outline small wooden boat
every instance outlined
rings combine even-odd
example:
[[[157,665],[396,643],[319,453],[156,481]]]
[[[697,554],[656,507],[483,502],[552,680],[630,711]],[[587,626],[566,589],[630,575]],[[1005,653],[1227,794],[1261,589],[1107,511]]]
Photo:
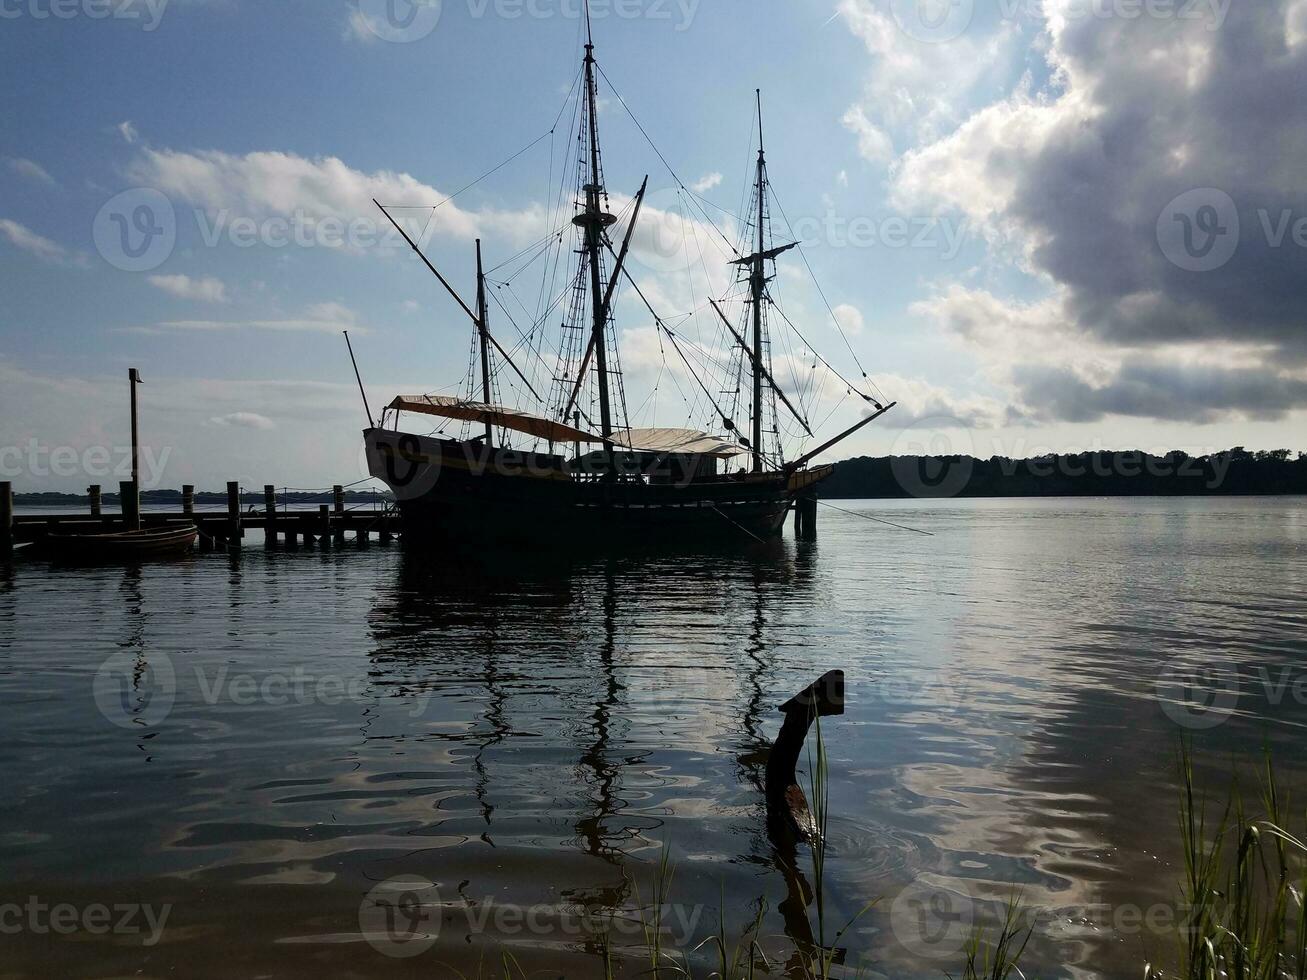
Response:
[[[175,557],[186,553],[192,548],[199,533],[196,524],[181,525],[107,533],[48,534],[45,539],[46,549],[58,559],[77,561],[123,561]]]

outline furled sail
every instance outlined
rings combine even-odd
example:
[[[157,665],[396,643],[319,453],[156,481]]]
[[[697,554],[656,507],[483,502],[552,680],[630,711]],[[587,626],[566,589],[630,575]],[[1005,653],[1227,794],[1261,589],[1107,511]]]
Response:
[[[746,450],[739,446],[716,436],[692,429],[672,428],[642,428],[614,433],[613,443],[635,451],[674,454],[687,454],[711,456],[717,458],[726,458],[743,454]]]
[[[416,413],[497,426],[556,443],[580,442],[590,444],[604,442],[600,436],[551,419],[507,407],[481,403],[449,396],[431,395],[397,396],[388,406],[389,410]],[[645,428],[625,430],[613,433],[612,444],[632,451],[671,454],[691,454],[728,458],[745,452],[742,448],[719,437],[693,429],[673,428]]]
[[[506,407],[475,402],[448,396],[430,395],[397,396],[387,407],[391,410],[409,412],[480,423],[485,423],[519,432],[552,442],[602,442],[601,437],[557,421]]]

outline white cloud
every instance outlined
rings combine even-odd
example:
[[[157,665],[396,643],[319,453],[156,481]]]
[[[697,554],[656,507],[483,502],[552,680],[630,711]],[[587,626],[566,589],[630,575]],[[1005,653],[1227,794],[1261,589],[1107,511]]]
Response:
[[[64,247],[32,231],[22,224],[9,219],[0,219],[0,234],[16,247],[47,261],[60,262],[67,260],[68,252]]]
[[[327,301],[312,305],[307,309],[306,314],[310,320],[348,326],[357,323],[358,317],[354,311],[340,302],[332,301]]]
[[[888,162],[894,155],[893,143],[885,132],[871,122],[862,106],[853,106],[848,109],[842,119],[843,126],[857,136],[859,153],[865,159],[874,163]]]
[[[10,169],[16,173],[40,183],[56,186],[57,182],[41,165],[29,159],[23,158],[7,158],[5,162]]]
[[[703,194],[721,185],[724,178],[722,174],[718,172],[713,172],[705,175],[691,185],[691,189],[696,193]]]
[[[974,395],[959,395],[943,387],[919,378],[909,378],[896,375],[877,375],[877,384],[891,398],[898,403],[895,409],[885,415],[881,424],[888,429],[903,429],[927,420],[938,422],[946,419],[955,422],[959,428],[975,429],[994,428],[1003,424],[1009,414],[1005,403],[993,397]]]
[[[149,335],[171,332],[214,332],[254,330],[259,331],[325,333],[337,334],[346,329],[364,336],[371,332],[365,327],[360,325],[357,314],[340,303],[326,302],[308,307],[302,316],[277,319],[220,320],[184,320],[164,321],[148,326],[123,328],[120,332]]]
[[[1307,0],[1294,0],[1289,4],[1286,14],[1286,40],[1291,49],[1297,49],[1307,42]]]
[[[850,304],[840,304],[833,309],[834,316],[845,333],[851,336],[861,335],[865,328],[864,317],[858,308]]]
[[[212,277],[194,278],[181,274],[173,275],[152,275],[147,279],[151,284],[163,291],[180,298],[206,302],[223,303],[227,302],[226,285],[221,281]]]
[[[211,212],[260,220],[273,216],[319,223],[330,218],[347,226],[361,219],[375,224],[383,233],[391,228],[373,201],[397,208],[393,214],[420,243],[439,237],[469,241],[495,233],[518,245],[537,240],[546,232],[546,209],[536,206],[520,211],[487,209],[473,213],[449,201],[434,211],[430,210],[449,196],[407,174],[390,171],[367,173],[352,168],[336,157],[305,158],[291,153],[271,151],[236,155],[218,151],[186,152],[146,148],[128,169],[133,179]]]
[[[138,131],[131,121],[123,121],[115,127],[116,130],[127,144],[134,144],[138,141],[139,137]]]
[[[1021,36],[1017,20],[1004,21],[996,31],[983,35],[973,30],[947,43],[927,43],[910,38],[874,0],[840,0],[838,14],[855,37],[862,41],[871,59],[861,102],[850,108],[843,118],[844,125],[859,138],[860,152],[874,162],[882,162],[892,150],[888,130],[910,143],[932,140],[951,130],[965,116],[966,104],[1008,70],[1014,49]]]
[[[213,417],[209,419],[210,424],[223,427],[251,428],[252,429],[267,430],[275,428],[273,420],[264,415],[252,412],[235,412],[220,416]]]

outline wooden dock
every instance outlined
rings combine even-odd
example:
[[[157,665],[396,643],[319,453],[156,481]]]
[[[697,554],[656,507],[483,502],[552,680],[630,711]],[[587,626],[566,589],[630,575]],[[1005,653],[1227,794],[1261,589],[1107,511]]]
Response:
[[[199,529],[199,550],[239,551],[247,532],[261,530],[266,546],[292,550],[302,547],[340,547],[351,541],[359,545],[367,544],[374,534],[380,543],[389,543],[398,531],[398,516],[390,505],[351,510],[346,508],[343,486],[333,487],[333,505],[321,504],[316,511],[279,509],[276,491],[272,484],[264,487],[264,506],[242,509],[238,483],[228,483],[226,509],[195,510],[193,486],[183,487],[182,509],[178,512],[157,511],[141,512],[138,498],[130,481],[121,485],[122,512],[106,513],[102,510],[100,486],[89,487],[89,507],[86,513],[15,514],[11,484],[0,482],[0,555],[11,553],[19,545],[40,543],[50,533],[109,533],[137,526],[148,528],[194,523]]]

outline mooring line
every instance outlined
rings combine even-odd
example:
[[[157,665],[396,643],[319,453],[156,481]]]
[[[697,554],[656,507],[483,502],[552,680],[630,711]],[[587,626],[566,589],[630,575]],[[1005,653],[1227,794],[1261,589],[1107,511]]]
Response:
[[[751,537],[756,541],[765,544],[765,541],[752,532],[747,528],[735,521],[714,505],[710,505],[711,509],[720,516]]]
[[[934,533],[881,519],[865,514],[841,508],[818,499],[817,503],[835,510],[839,512],[896,528],[927,536],[935,536]]]

